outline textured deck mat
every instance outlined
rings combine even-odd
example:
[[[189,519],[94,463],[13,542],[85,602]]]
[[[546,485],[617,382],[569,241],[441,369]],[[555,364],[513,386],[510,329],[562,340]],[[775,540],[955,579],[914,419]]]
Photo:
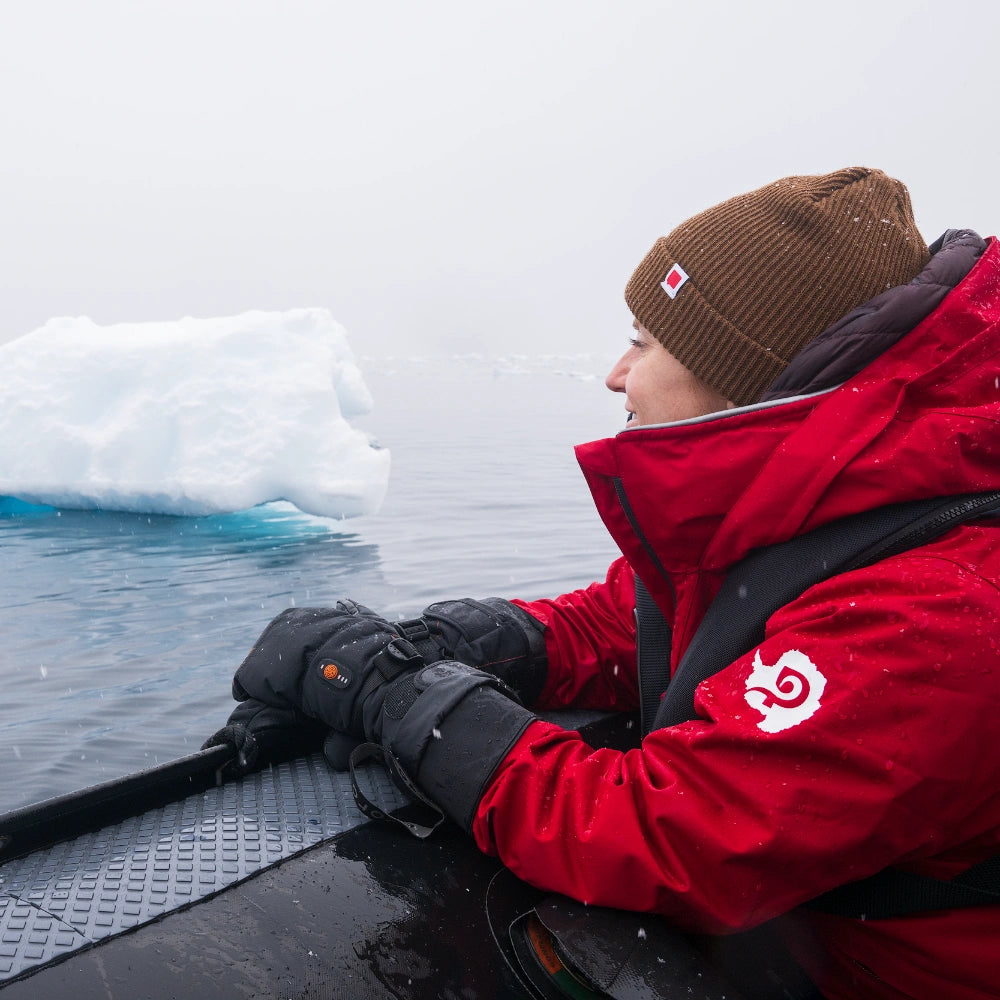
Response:
[[[313,845],[366,822],[354,803],[349,775],[331,771],[320,754],[280,765],[186,798],[0,865],[0,983],[86,946],[135,927],[215,893]],[[369,769],[359,774],[359,783],[369,799],[387,812],[400,807],[407,801],[381,770]]]

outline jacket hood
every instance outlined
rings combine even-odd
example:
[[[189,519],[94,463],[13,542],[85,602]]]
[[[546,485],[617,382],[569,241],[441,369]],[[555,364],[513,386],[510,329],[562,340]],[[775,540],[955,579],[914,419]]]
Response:
[[[580,445],[576,454],[605,525],[665,613],[672,613],[678,584],[692,574],[704,578],[704,588],[713,593],[726,570],[753,548],[785,541],[837,518],[894,502],[1000,488],[1000,246],[992,238],[970,272],[952,289],[942,288],[938,305],[906,332],[901,328],[886,349],[838,387],[671,424],[626,429],[614,437]],[[865,324],[883,329],[875,317],[887,309],[899,328],[899,294],[913,294],[895,288],[837,323],[839,336],[857,341]],[[934,271],[924,285],[941,285]]]

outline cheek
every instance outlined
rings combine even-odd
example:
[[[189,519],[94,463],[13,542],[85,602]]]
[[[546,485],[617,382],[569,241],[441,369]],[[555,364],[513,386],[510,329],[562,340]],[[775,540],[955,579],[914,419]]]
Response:
[[[641,382],[641,389],[650,401],[663,402],[685,397],[689,394],[690,388],[684,372],[678,372],[672,366],[659,365],[651,367],[644,372]]]
[[[629,371],[625,380],[625,392],[629,400],[634,400],[642,394],[644,383],[643,373],[640,366],[633,366]]]

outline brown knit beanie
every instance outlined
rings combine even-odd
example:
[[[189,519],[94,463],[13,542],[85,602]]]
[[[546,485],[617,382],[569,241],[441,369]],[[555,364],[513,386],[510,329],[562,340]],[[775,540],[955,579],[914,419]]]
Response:
[[[716,392],[739,405],[755,402],[804,345],[853,308],[892,286],[907,283],[922,270],[930,256],[915,223],[906,186],[879,170],[856,166],[821,176],[792,176],[731,199],[690,218],[654,244],[629,281],[624,296],[634,316],[676,358]]]

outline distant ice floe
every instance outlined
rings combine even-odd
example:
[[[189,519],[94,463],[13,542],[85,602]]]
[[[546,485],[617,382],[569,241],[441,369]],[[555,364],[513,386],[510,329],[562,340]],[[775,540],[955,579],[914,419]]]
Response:
[[[587,353],[567,355],[542,354],[536,355],[513,354],[496,356],[472,352],[451,355],[446,359],[454,372],[465,370],[479,374],[489,373],[495,376],[560,376],[587,382],[602,380],[614,360],[613,356],[596,353]],[[423,368],[439,369],[443,360],[439,357],[409,356],[401,357],[391,356],[365,359],[378,365],[380,372],[385,375],[410,374]]]
[[[286,500],[308,514],[341,518],[374,512],[382,502],[389,481],[390,455],[347,421],[372,410],[372,398],[342,328],[324,308],[249,312],[233,317],[99,326],[86,317],[53,319],[35,331],[0,346],[0,494],[33,503],[70,508],[98,508],[162,514],[203,515],[244,510],[269,501]]]

